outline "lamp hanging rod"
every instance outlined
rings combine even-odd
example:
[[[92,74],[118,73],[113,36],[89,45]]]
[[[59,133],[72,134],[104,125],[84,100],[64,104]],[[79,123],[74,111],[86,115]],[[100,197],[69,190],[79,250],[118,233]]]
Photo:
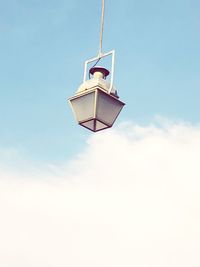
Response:
[[[103,43],[103,36],[104,26],[105,10],[105,0],[102,0],[102,10],[101,19],[100,34],[100,38],[99,53],[99,57],[100,59],[103,53],[102,45]]]

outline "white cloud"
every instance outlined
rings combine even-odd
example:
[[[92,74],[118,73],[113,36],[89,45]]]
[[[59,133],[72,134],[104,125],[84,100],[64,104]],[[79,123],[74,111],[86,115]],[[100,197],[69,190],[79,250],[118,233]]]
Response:
[[[171,124],[167,121],[163,127],[152,125],[144,127],[130,123],[122,125],[119,129],[108,131],[93,135],[89,140],[85,151],[66,166],[49,166],[46,171],[34,171],[19,173],[1,171],[0,186],[0,266],[7,267],[60,267],[67,266],[74,267],[83,266],[104,267],[133,266],[142,267],[151,266],[155,267],[200,266],[199,250],[200,246],[200,140],[200,127],[181,124]]]

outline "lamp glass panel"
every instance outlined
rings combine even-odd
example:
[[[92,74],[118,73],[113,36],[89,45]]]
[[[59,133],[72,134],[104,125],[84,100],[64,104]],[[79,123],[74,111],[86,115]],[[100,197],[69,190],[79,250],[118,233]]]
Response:
[[[119,114],[124,105],[123,103],[109,95],[105,93],[98,91],[97,104],[96,114],[96,118],[108,125],[111,126],[113,126],[112,125]]]
[[[81,123],[81,125],[93,131],[95,130],[95,120],[91,120],[86,122]]]
[[[75,98],[70,100],[72,107],[73,110],[75,114],[77,121],[80,122],[91,119],[94,117],[94,113],[95,97],[95,92],[92,92],[85,95],[79,96],[78,96]]]
[[[109,127],[108,126],[108,125],[105,124],[97,120],[96,121],[96,129],[95,130],[97,131],[102,130]]]

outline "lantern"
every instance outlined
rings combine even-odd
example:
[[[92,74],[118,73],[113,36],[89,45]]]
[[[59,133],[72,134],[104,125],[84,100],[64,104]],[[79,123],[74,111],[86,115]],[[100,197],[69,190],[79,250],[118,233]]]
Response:
[[[106,54],[102,54],[100,58],[99,57],[91,59],[85,62],[84,78],[83,82],[78,89],[75,95],[69,98],[69,102],[75,117],[78,123],[82,126],[94,132],[96,132],[108,128],[112,127],[112,126],[119,114],[125,104],[121,101],[120,101],[116,90],[113,85],[114,68],[115,58],[115,53],[116,52],[112,51]],[[99,61],[100,59],[109,55],[112,55],[112,68],[110,81],[107,80],[110,73],[107,69],[101,66],[94,66],[89,70],[90,78],[86,80],[88,64],[95,61]]]

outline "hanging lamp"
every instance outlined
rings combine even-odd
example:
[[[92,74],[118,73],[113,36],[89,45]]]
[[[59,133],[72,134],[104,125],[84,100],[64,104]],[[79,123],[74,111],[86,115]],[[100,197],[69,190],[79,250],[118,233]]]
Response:
[[[79,87],[77,91],[74,96],[70,97],[68,100],[78,124],[94,132],[95,132],[112,127],[120,112],[125,104],[119,100],[119,97],[115,88],[113,85],[114,78],[115,56],[115,51],[113,50],[107,53],[103,53],[102,48],[103,32],[104,24],[105,4],[105,0],[102,0],[102,14],[101,19],[100,42],[99,52],[97,57],[90,59],[85,62],[83,83]],[[112,57],[111,71],[110,71],[102,66],[97,66],[97,64],[100,60],[110,56]],[[94,66],[89,70],[89,79],[87,80],[88,69],[88,65],[94,62],[96,62]],[[110,74],[110,79],[108,82],[108,77]]]

